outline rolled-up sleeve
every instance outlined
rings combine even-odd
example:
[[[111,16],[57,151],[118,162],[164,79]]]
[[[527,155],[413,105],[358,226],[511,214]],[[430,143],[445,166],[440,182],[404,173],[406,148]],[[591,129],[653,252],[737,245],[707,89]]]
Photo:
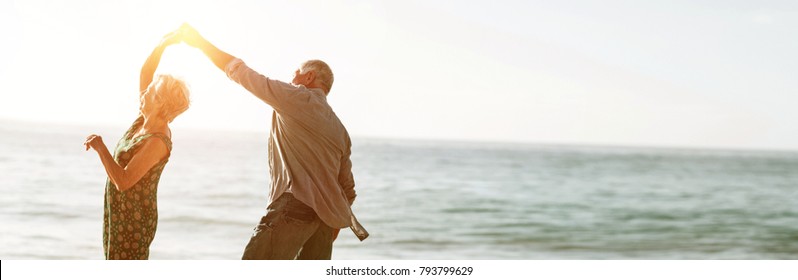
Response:
[[[238,58],[235,58],[229,62],[225,67],[225,72],[229,78],[230,77],[232,80],[232,74],[237,68],[243,64],[243,61],[242,60]]]

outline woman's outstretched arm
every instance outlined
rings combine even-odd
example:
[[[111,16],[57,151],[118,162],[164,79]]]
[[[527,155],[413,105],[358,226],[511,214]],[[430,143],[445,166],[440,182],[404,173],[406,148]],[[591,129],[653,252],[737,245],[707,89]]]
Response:
[[[146,60],[144,64],[141,69],[140,78],[140,95],[144,92],[152,81],[154,74],[158,67],[163,53],[165,49],[169,46],[180,42],[180,35],[179,37],[180,30],[171,32],[165,35]]]

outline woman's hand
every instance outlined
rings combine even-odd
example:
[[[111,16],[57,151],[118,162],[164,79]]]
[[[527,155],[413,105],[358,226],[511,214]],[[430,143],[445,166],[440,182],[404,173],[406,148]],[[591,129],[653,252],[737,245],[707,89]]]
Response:
[[[163,36],[161,41],[159,44],[160,46],[165,47],[175,44],[180,43],[182,39],[182,33],[181,29],[178,29]]]
[[[104,145],[103,141],[100,135],[92,134],[87,137],[85,142],[84,143],[87,152],[88,151],[90,147],[91,148],[97,151],[99,151],[98,147],[103,147]]]
[[[165,35],[154,49],[150,55],[145,61],[140,73],[140,85],[139,89],[140,97],[146,90],[153,79],[154,74],[160,62],[162,54],[168,46],[179,43],[182,39],[182,31],[178,29]]]

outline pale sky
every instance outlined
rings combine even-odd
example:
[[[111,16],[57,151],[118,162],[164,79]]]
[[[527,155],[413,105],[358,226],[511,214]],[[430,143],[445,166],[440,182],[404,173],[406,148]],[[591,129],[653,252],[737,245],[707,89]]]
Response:
[[[263,74],[289,82],[301,61],[318,58],[330,63],[336,78],[328,100],[353,136],[570,144],[776,149],[798,149],[798,39],[798,2],[794,1],[280,1],[72,1],[0,0],[0,119],[127,127],[136,115],[139,68],[162,36],[187,21],[218,47],[238,57]],[[272,109],[232,82],[198,51],[180,44],[166,51],[159,72],[181,75],[192,87],[192,107],[173,122],[174,134],[184,127],[217,130],[268,130]]]

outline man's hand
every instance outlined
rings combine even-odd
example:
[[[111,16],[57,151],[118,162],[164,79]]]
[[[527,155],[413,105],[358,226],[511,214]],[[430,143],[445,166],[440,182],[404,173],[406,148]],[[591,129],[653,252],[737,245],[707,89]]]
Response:
[[[179,29],[180,39],[188,45],[198,49],[204,53],[214,64],[218,68],[225,72],[225,68],[235,57],[219,49],[200,35],[199,32],[187,23],[183,23]]]

